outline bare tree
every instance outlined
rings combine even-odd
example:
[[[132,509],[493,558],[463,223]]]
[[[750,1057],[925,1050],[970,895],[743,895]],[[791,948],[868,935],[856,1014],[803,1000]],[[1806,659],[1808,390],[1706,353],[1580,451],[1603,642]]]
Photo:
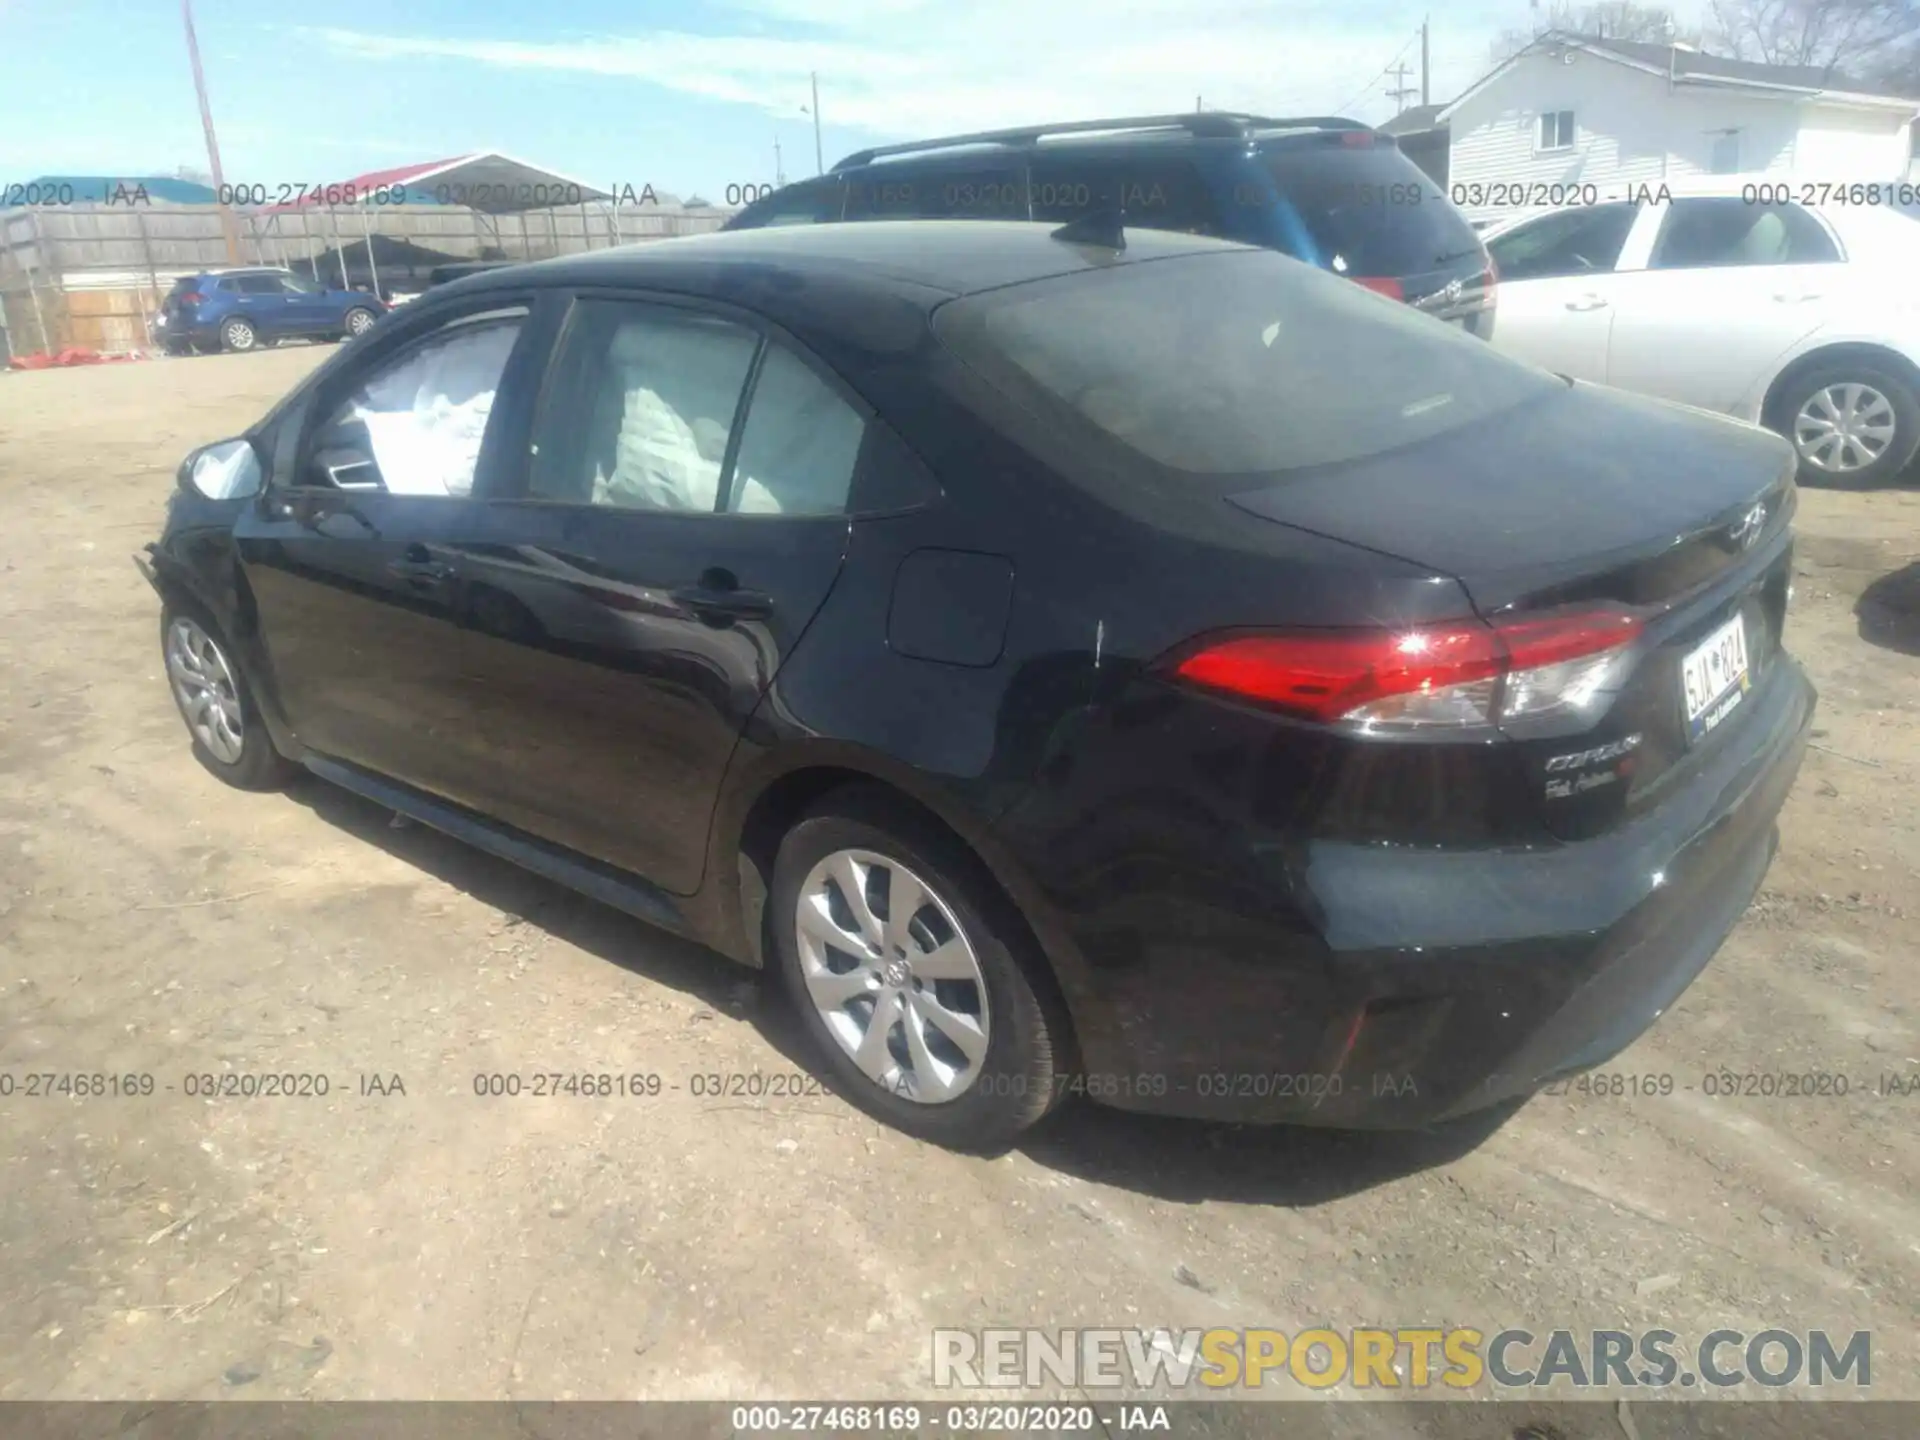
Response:
[[[1859,64],[1860,81],[1888,94],[1920,100],[1920,35],[1901,45],[1891,45],[1877,57],[1868,57]]]
[[[1714,38],[1718,47],[1734,57],[1781,65],[1815,67],[1833,74],[1871,74],[1891,66],[1898,71],[1903,56],[1910,73],[1920,39],[1920,0],[1713,0]]]
[[[1832,84],[1861,86],[1906,96],[1920,96],[1920,0],[1713,0],[1715,43],[1738,58],[1819,69]]]
[[[1550,0],[1546,6],[1535,8],[1532,29],[1506,29],[1492,42],[1492,63],[1498,65],[1549,32],[1662,44],[1677,42],[1699,46],[1701,33],[1680,23],[1669,8],[1637,4],[1629,0],[1603,0],[1599,3],[1575,4],[1568,0]]]

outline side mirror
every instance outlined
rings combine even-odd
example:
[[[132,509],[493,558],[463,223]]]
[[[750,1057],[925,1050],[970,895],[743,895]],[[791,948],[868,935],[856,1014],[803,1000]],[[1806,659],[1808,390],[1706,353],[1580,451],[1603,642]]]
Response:
[[[240,438],[216,442],[193,451],[182,464],[177,479],[182,489],[216,500],[249,498],[258,494],[264,486],[265,471],[258,453],[250,441]]]

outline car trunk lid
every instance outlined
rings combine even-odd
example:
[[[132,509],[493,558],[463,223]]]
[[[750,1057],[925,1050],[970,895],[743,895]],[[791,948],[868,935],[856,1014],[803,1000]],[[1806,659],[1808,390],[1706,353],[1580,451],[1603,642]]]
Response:
[[[1230,497],[1244,512],[1412,561],[1455,577],[1488,621],[1580,609],[1619,609],[1639,618],[1642,629],[1611,701],[1583,733],[1509,726],[1550,830],[1567,837],[1595,833],[1656,796],[1695,759],[1739,732],[1743,699],[1765,676],[1778,653],[1789,575],[1793,453],[1779,438],[1718,416],[1577,384],[1501,417],[1415,446],[1291,475],[1279,484]]]

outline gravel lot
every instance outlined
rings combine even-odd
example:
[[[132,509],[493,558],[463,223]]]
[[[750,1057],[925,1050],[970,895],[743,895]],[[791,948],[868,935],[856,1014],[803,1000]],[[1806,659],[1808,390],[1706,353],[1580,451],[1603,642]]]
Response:
[[[1787,637],[1822,691],[1822,711],[1765,889],[1720,956],[1669,1015],[1609,1071],[1676,1077],[1672,1096],[1539,1096],[1500,1126],[1366,1137],[1169,1123],[1071,1105],[1016,1151],[991,1161],[952,1155],[884,1131],[833,1097],[696,1098],[695,1075],[800,1070],[798,1041],[756,976],[314,781],[270,797],[227,792],[193,763],[160,671],[154,597],[127,557],[155,534],[177,461],[190,446],[243,428],[328,347],[0,377],[0,1073],[152,1073],[152,1097],[0,1098],[0,1398],[719,1398],[926,1394],[933,1326],[1024,1325],[1609,1327],[1873,1330],[1873,1396],[1920,1400],[1920,1099],[1862,1093],[1889,1073],[1920,1082],[1920,657],[1920,489],[1802,495],[1798,590]],[[477,1099],[476,1072],[562,1070],[659,1073],[667,1089],[656,1099]],[[185,1077],[230,1070],[325,1073],[326,1097],[212,1102],[184,1095]],[[1719,1071],[1844,1073],[1846,1098],[1709,1097],[1701,1077]]]

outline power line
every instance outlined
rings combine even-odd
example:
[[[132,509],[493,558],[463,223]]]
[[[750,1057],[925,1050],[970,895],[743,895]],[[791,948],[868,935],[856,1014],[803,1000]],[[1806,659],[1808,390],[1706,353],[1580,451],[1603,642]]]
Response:
[[[1419,32],[1415,31],[1398,52],[1347,101],[1336,108],[1336,113],[1344,113],[1371,90],[1377,81],[1386,76],[1398,62],[1402,60],[1419,38]]]

